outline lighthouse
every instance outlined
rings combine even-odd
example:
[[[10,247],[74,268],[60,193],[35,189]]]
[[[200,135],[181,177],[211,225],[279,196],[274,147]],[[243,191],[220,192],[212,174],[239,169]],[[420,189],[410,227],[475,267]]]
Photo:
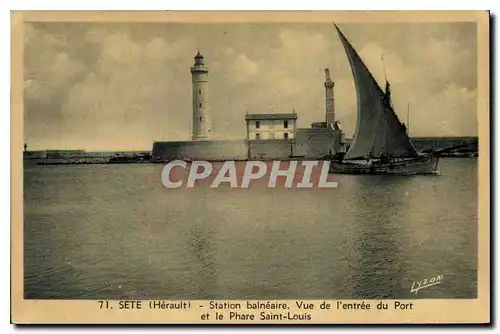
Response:
[[[193,106],[192,140],[212,140],[213,134],[212,120],[210,116],[208,93],[208,69],[204,62],[204,57],[198,52],[194,59],[194,64],[191,68],[193,96],[192,100]]]

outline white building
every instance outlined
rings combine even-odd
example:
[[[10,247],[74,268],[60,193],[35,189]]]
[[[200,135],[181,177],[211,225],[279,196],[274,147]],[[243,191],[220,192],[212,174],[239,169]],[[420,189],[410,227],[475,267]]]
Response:
[[[278,139],[285,140],[294,139],[296,135],[296,130],[297,114],[295,113],[281,114],[247,114],[245,118],[247,131],[247,140],[267,140]]]
[[[192,135],[192,140],[213,140],[213,133],[212,118],[210,113],[208,92],[209,94],[208,81],[208,69],[204,62],[203,56],[198,52],[194,58],[195,62],[191,68],[192,80],[193,98],[192,96],[193,110]]]

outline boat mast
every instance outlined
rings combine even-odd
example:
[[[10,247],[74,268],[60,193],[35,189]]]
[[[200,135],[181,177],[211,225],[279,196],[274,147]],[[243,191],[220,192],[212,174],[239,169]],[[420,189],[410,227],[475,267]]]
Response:
[[[387,76],[385,64],[384,59],[383,53],[382,52],[381,59],[382,63],[384,72],[384,78],[387,83]]]
[[[408,103],[407,112],[407,133],[409,137],[410,129],[410,103]]]
[[[393,108],[390,85],[387,78],[386,68],[383,56],[383,54],[382,52],[381,59],[382,63],[384,72],[385,86],[385,91],[384,93],[385,99],[391,108]]]

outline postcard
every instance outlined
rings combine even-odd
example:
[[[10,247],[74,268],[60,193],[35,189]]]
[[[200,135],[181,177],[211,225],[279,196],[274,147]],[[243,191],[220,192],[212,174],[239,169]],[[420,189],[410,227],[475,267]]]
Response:
[[[11,321],[16,324],[303,324],[490,323],[490,154],[489,13],[485,11],[382,11],[234,12],[144,11],[130,12],[12,11],[11,177],[12,183],[12,280]]]

